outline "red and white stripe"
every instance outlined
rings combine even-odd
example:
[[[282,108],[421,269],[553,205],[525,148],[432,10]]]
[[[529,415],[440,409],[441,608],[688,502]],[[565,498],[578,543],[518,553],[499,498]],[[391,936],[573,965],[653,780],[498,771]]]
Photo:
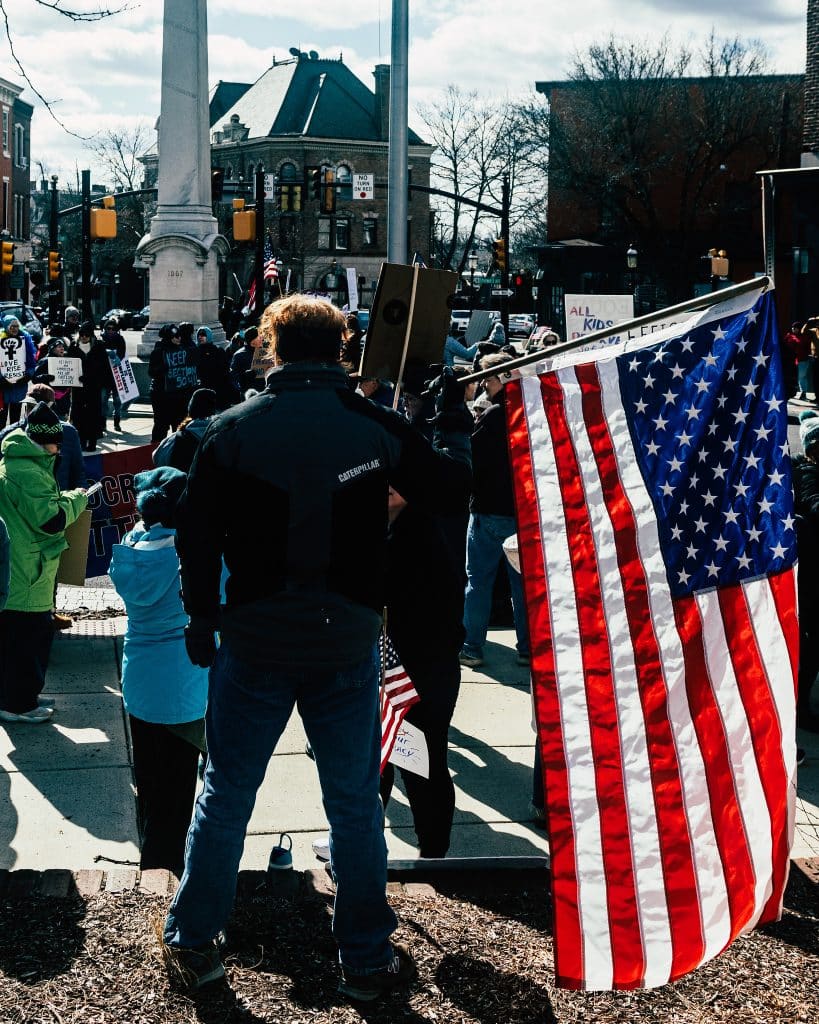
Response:
[[[381,771],[383,772],[393,750],[402,721],[410,707],[420,700],[418,693],[402,664],[398,663],[392,667],[387,667],[381,689],[380,699],[382,731],[381,754]]]
[[[677,979],[719,953],[741,932],[780,915],[792,839],[795,791],[795,690],[797,642],[794,571],[676,600],[671,597],[652,502],[634,457],[614,360],[568,367],[507,384],[509,439],[518,514],[520,556],[530,622],[533,679],[545,776],[551,853],[557,980],[562,986],[589,989],[652,987]]]

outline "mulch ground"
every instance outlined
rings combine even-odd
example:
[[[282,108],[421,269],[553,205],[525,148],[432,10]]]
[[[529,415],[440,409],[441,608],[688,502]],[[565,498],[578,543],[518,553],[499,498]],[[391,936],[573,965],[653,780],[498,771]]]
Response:
[[[269,893],[260,874],[242,876],[225,959],[229,984],[214,983],[192,999],[170,991],[158,951],[155,931],[169,900],[136,890],[50,898],[8,892],[0,904],[0,1023],[5,1024],[184,1024],[188,1022],[260,1024],[367,1021],[373,1024],[533,1024],[537,1022],[709,1022],[801,1022],[813,1024],[819,1019],[819,887],[798,870],[792,870],[783,920],[739,939],[730,950],[683,981],[649,992],[589,994],[554,988],[549,894],[543,879],[485,875],[478,883],[451,878],[428,885],[391,886],[390,898],[402,922],[397,938],[411,948],[419,966],[419,980],[407,991],[362,1010],[347,1003],[336,992],[335,947],[331,937],[328,902],[321,893],[306,887],[291,901]]]

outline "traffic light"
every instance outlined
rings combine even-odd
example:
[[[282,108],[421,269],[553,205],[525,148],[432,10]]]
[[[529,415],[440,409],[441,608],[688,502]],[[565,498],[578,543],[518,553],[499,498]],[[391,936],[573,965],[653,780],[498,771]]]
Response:
[[[116,212],[114,208],[115,200],[113,196],[107,196],[102,199],[103,209],[92,208],[91,213],[90,230],[92,239],[111,239],[116,237],[117,231],[117,225]]]
[[[234,241],[251,241],[255,240],[256,234],[256,214],[255,210],[244,210],[245,203],[244,199],[233,199],[233,231]]]
[[[729,273],[729,262],[726,250],[718,250],[711,248],[708,253],[711,264],[711,274],[712,278],[727,278]]]
[[[526,282],[525,271],[520,270],[514,275],[513,284],[515,288],[521,288],[525,286]]]
[[[312,198],[317,200],[321,199],[322,183],[323,179],[322,168],[318,167],[312,167],[307,170],[308,180],[308,184]]]
[[[3,241],[0,245],[0,274],[12,274],[14,265],[14,253],[15,247],[13,243],[9,241]]]
[[[224,169],[220,168],[212,168],[211,179],[211,183],[212,203],[218,202],[222,199],[224,187],[225,173]]]
[[[48,277],[49,281],[55,281],[59,279],[62,271],[62,266],[61,257],[59,251],[49,251],[48,256]]]
[[[501,238],[493,241],[492,246],[493,260],[500,271],[505,271],[507,267],[507,257],[505,240]]]
[[[336,191],[334,185],[334,171],[327,167],[324,172],[324,186],[322,200],[322,212],[327,213],[333,213],[335,209],[335,205]]]

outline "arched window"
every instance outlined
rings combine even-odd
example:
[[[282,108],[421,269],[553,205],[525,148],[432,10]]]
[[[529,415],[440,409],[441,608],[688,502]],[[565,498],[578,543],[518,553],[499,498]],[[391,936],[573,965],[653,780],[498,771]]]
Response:
[[[344,200],[352,200],[352,173],[350,167],[344,164],[337,166],[336,175],[336,180],[340,187],[338,190],[338,198]]]
[[[289,161],[282,164],[279,174],[280,180],[282,182],[288,182],[288,183],[296,181],[297,175],[297,169],[295,164]]]

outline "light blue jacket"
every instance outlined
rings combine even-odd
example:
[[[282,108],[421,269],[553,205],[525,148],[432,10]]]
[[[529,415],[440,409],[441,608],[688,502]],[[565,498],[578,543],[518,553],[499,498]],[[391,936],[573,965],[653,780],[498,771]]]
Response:
[[[117,591],[125,602],[128,622],[123,651],[122,672],[123,699],[128,713],[146,722],[162,724],[176,724],[204,718],[207,697],[208,671],[191,665],[185,650],[183,630],[188,621],[180,596],[179,562],[174,543],[175,531],[157,524],[148,528],[141,521],[113,548],[110,575]]]

